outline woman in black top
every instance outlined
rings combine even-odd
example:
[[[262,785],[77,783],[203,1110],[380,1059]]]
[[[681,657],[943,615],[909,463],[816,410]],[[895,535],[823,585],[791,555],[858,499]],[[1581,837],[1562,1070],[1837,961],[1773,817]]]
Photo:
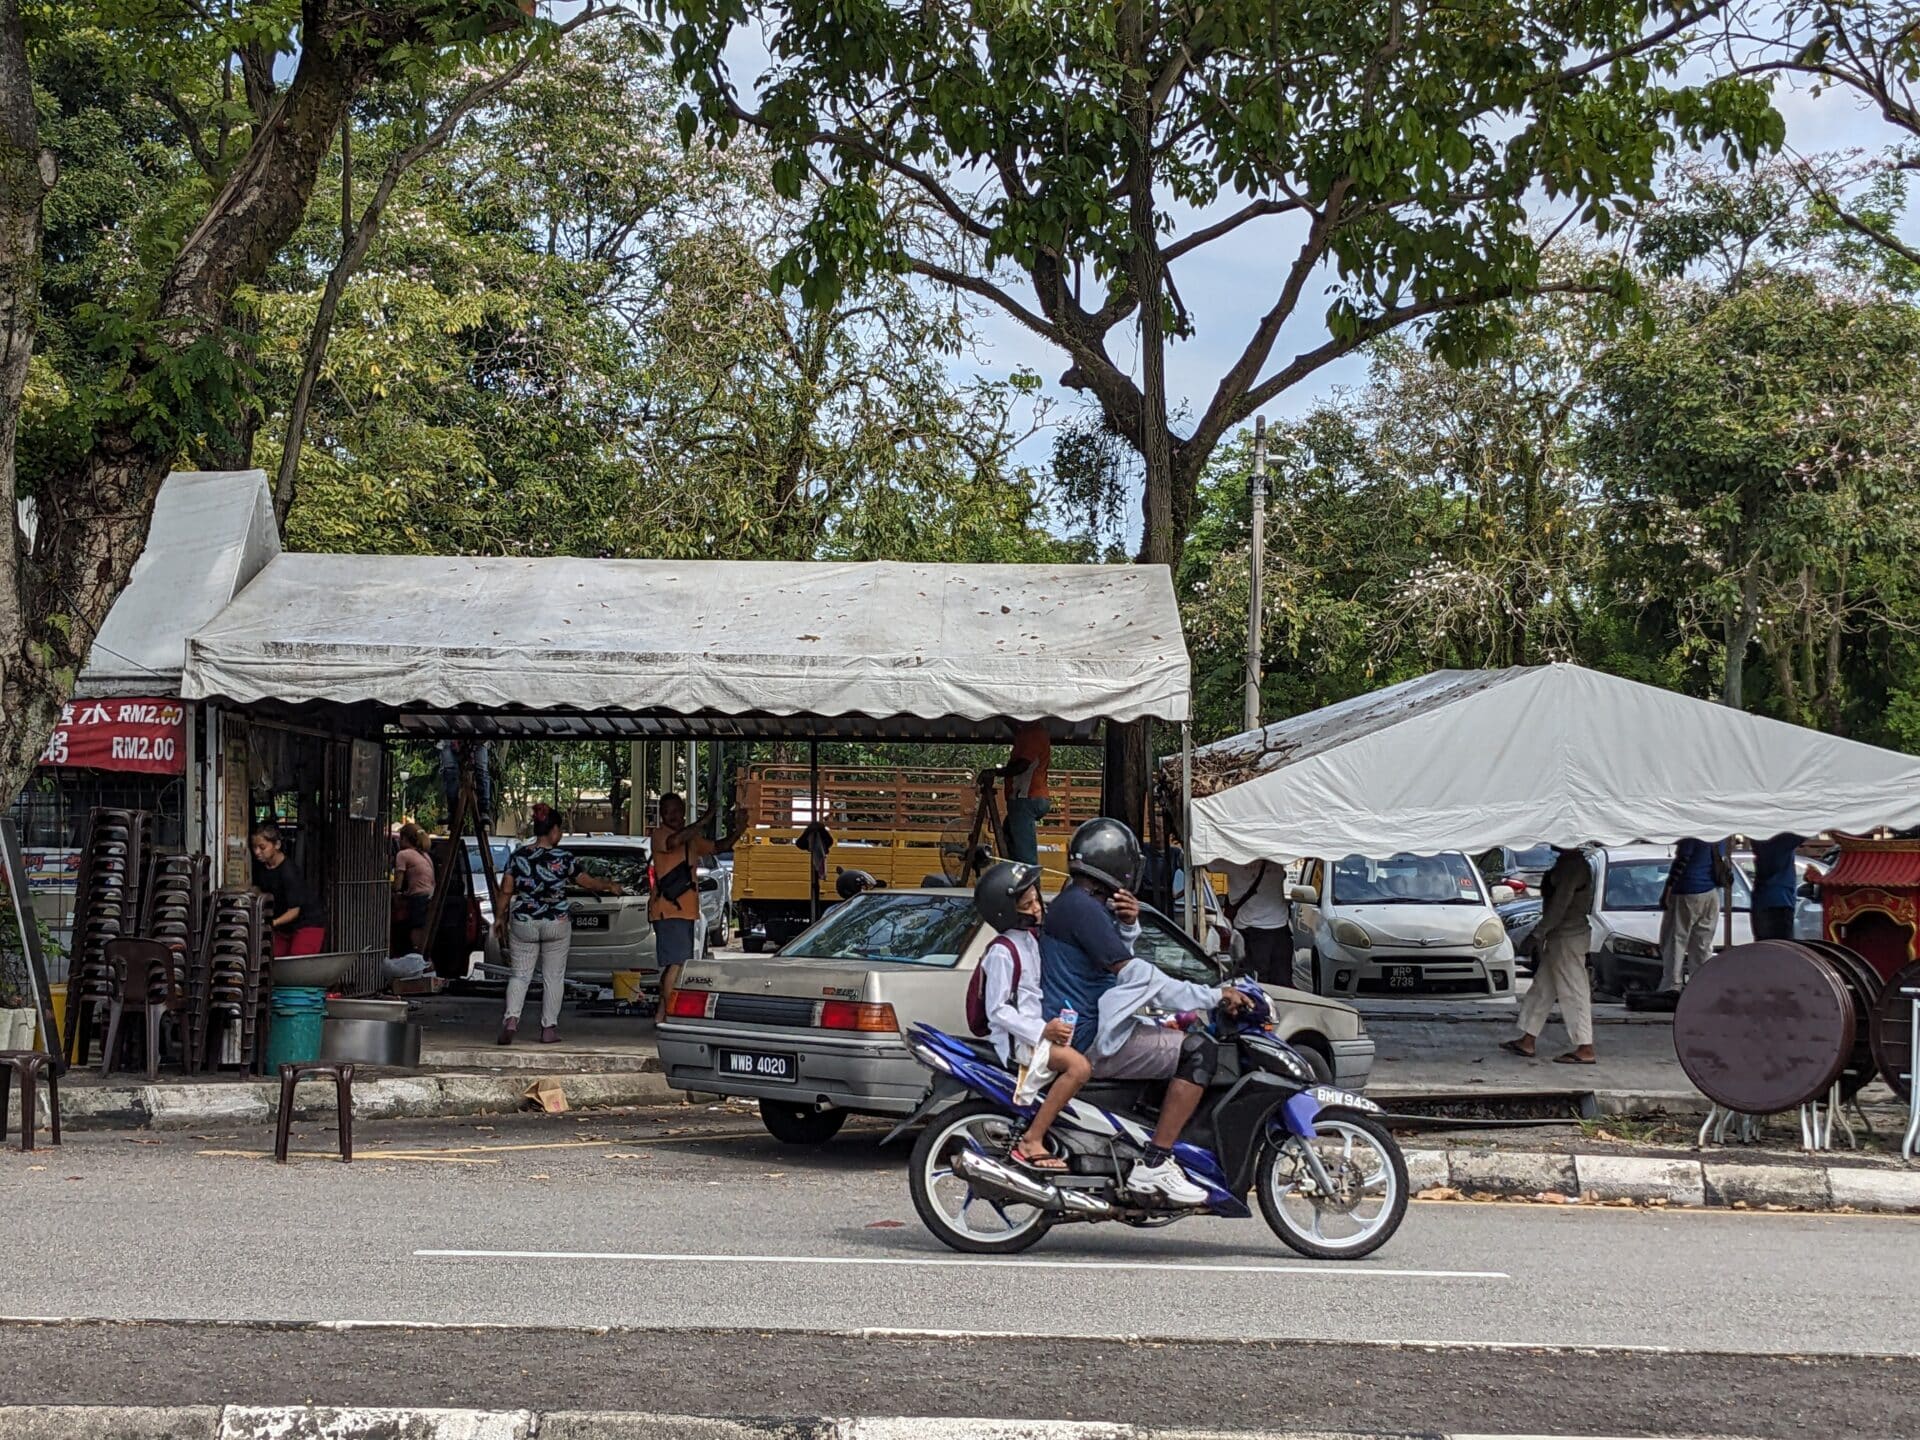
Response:
[[[256,826],[251,837],[251,850],[258,864],[259,885],[271,898],[274,955],[279,956],[319,955],[326,948],[326,912],[318,893],[288,861],[279,827],[270,822]]]

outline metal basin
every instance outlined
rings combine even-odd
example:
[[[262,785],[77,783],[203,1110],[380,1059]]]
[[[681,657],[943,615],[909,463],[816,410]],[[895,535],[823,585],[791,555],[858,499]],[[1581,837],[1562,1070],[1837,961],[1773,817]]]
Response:
[[[272,977],[275,986],[325,988],[342,983],[347,979],[359,957],[356,952],[332,952],[305,956],[276,957],[272,962]]]
[[[330,1061],[349,1061],[371,1065],[413,1068],[419,1065],[422,1029],[418,1023],[395,1023],[372,1020],[328,1018],[324,1021],[320,1057]]]

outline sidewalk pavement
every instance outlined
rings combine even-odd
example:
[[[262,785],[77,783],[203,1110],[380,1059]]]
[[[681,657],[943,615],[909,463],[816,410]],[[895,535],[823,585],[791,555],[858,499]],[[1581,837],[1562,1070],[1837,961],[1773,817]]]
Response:
[[[1377,1431],[1328,1433],[1173,1429],[1121,1423],[1044,1420],[905,1417],[738,1419],[625,1412],[436,1409],[227,1405],[162,1407],[50,1406],[0,1408],[0,1440],[130,1440],[134,1437],[165,1436],[175,1440],[846,1440],[1500,1440],[1496,1437],[1389,1434]]]

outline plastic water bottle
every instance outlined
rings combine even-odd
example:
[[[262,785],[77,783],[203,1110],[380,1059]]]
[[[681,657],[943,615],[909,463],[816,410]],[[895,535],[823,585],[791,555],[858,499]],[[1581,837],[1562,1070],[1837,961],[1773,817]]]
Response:
[[[1063,1023],[1071,1030],[1077,1030],[1077,1011],[1070,1007],[1061,1009],[1056,1018]]]

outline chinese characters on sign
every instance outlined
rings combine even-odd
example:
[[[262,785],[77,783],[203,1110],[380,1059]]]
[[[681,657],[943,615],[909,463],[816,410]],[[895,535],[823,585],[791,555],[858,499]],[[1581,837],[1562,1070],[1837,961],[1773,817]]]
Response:
[[[185,768],[185,708],[178,700],[156,699],[77,700],[63,707],[61,719],[38,763],[43,766],[158,774],[181,774]]]

